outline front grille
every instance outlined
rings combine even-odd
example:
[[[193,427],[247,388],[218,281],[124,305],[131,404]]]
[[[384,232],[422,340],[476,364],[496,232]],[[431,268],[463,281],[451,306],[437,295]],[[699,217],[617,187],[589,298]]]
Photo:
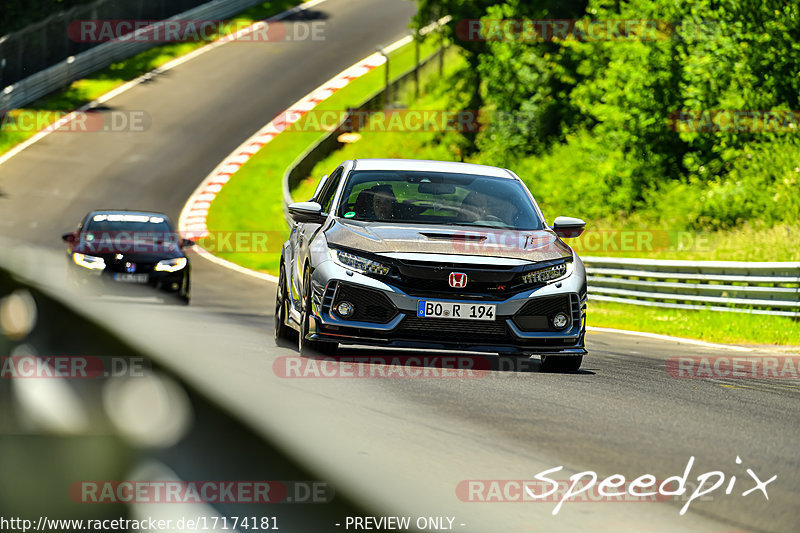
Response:
[[[525,266],[511,265],[458,263],[452,262],[444,263],[425,261],[397,260],[393,267],[392,283],[412,296],[428,298],[457,298],[471,300],[490,300],[505,299],[524,290],[531,290],[546,283],[522,284],[522,277],[526,272],[555,265],[564,262],[560,259]],[[454,288],[449,285],[449,277],[452,272],[465,273],[469,279],[465,288]]]
[[[340,283],[336,292],[333,306],[334,310],[338,304],[344,301],[347,301],[354,305],[354,313],[348,320],[373,323],[387,323],[393,319],[398,313],[397,309],[388,297],[379,291],[345,283]]]
[[[557,331],[552,326],[552,319],[555,314],[561,312],[573,317],[573,323],[575,323],[575,319],[571,309],[570,300],[571,296],[577,297],[577,295],[561,295],[557,296],[545,297],[532,299],[527,303],[514,315],[513,320],[517,327],[524,331]]]
[[[475,299],[504,299],[513,292],[512,287],[518,267],[494,265],[484,265],[449,263],[439,263],[420,261],[400,261],[396,267],[400,275],[394,283],[411,296]],[[466,288],[454,288],[449,285],[449,277],[451,272],[461,272],[467,275],[468,280]]]
[[[479,342],[505,340],[510,339],[504,319],[491,321],[423,318],[412,316],[406,316],[396,331],[396,336],[427,339],[439,339],[451,341]]]
[[[152,271],[156,263],[149,262],[145,263],[127,260],[124,259],[120,260],[113,259],[115,260],[107,261],[106,271],[114,273],[128,273],[129,271],[126,262],[135,265],[133,273],[148,273]]]

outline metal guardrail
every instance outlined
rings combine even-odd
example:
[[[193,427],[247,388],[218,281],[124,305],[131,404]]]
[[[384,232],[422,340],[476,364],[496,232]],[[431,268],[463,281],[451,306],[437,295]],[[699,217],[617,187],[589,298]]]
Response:
[[[109,65],[135,55],[161,43],[154,42],[149,39],[137,40],[136,37],[150,34],[169,21],[186,20],[217,19],[231,16],[259,3],[259,0],[215,0],[136,31],[131,34],[134,38],[128,40],[103,43],[69,58],[51,67],[47,68],[5,88],[0,95],[0,109],[7,110],[19,108],[29,103]]]
[[[238,516],[243,508],[254,516],[279,516],[282,528],[291,531],[321,531],[337,517],[381,514],[360,496],[319,500],[317,505],[292,503],[293,493],[282,504],[258,502],[255,498],[238,508],[236,488],[230,496],[232,503],[185,503],[160,505],[157,494],[154,502],[137,502],[109,496],[101,505],[83,499],[71,487],[95,480],[202,482],[210,480],[282,480],[279,484],[320,480],[331,497],[340,486],[337,479],[318,476],[319,461],[298,453],[298,444],[311,438],[290,436],[297,430],[319,430],[319,422],[277,423],[278,432],[226,399],[221,367],[219,356],[227,346],[214,335],[197,334],[196,324],[216,322],[201,308],[189,313],[155,312],[146,292],[130,299],[123,296],[91,297],[91,287],[75,288],[68,282],[64,253],[1,238],[0,246],[15,253],[0,255],[0,456],[0,516],[32,520],[35,525],[39,517],[103,520],[149,517],[179,519],[185,516]],[[276,408],[262,418],[273,421],[288,410],[278,400],[263,399]],[[253,372],[253,365],[242,352],[241,368]],[[342,480],[342,492],[359,484]],[[204,383],[197,376],[215,376]]]
[[[701,309],[726,312],[744,312],[777,316],[800,317],[800,262],[751,262],[660,260],[598,257],[583,257],[587,269],[590,300],[616,302],[638,305],[680,309]]]

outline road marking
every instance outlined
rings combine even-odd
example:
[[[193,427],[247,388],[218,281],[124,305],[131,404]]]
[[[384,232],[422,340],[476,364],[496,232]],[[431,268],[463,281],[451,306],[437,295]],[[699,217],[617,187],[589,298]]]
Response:
[[[208,234],[206,222],[211,203],[229,180],[231,176],[261,148],[315,107],[352,81],[385,63],[385,57],[376,52],[356,63],[325,82],[278,115],[247,139],[220,162],[217,166],[197,187],[187,200],[178,220],[178,231],[187,238],[201,238]],[[208,255],[200,253],[203,257],[210,258]],[[258,149],[247,149],[257,145]]]
[[[185,55],[176,58],[163,65],[144,74],[102,95],[96,99],[84,105],[61,118],[52,125],[37,133],[32,137],[12,148],[4,154],[0,155],[0,165],[42,139],[54,131],[61,128],[73,120],[78,114],[83,113],[100,105],[147,81],[151,80],[154,76],[170,70],[229,42],[233,42],[238,38],[262,28],[265,21],[259,21],[232,34],[220,38]],[[327,0],[311,0],[267,19],[266,22],[281,20],[298,12],[309,9],[326,1]]]
[[[587,326],[587,331],[602,332],[625,334],[667,341],[672,341],[706,347],[710,348],[725,349],[734,351],[747,352],[753,351],[753,349],[734,345],[716,344],[698,340],[657,334],[646,332],[642,332],[591,326]]]
[[[277,283],[279,278],[270,274],[261,272],[244,267],[232,262],[216,256],[199,246],[195,246],[195,252],[206,259],[218,265],[251,277],[270,282]]]

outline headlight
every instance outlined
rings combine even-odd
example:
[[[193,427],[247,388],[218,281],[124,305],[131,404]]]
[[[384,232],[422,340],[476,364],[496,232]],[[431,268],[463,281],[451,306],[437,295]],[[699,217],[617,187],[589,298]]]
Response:
[[[178,258],[168,259],[159,261],[156,265],[154,271],[175,272],[184,268],[187,263],[187,259],[183,257]]]
[[[386,275],[390,271],[389,267],[379,262],[368,259],[349,253],[339,250],[330,250],[332,260],[344,267],[366,274]]]
[[[557,279],[564,276],[567,273],[568,265],[566,262],[553,266],[526,273],[521,278],[523,284],[530,284],[546,282]]]
[[[80,253],[74,253],[72,256],[74,263],[82,267],[93,270],[104,270],[106,265],[103,258],[87,255]]]

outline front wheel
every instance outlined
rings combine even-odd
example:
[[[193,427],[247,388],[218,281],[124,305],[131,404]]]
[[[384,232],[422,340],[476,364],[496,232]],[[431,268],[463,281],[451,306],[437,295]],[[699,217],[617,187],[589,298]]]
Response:
[[[551,355],[541,355],[541,370],[545,372],[577,372],[582,364],[583,355],[573,356]]]
[[[181,290],[178,298],[181,305],[189,305],[191,298],[191,285],[190,278],[189,274],[186,274],[183,279]]]
[[[274,317],[274,340],[277,345],[282,345],[291,340],[292,334],[293,333],[290,327],[286,325],[286,302],[287,294],[285,276],[285,270],[283,262],[283,258],[281,258],[281,263],[278,283],[276,291],[276,297]]]

